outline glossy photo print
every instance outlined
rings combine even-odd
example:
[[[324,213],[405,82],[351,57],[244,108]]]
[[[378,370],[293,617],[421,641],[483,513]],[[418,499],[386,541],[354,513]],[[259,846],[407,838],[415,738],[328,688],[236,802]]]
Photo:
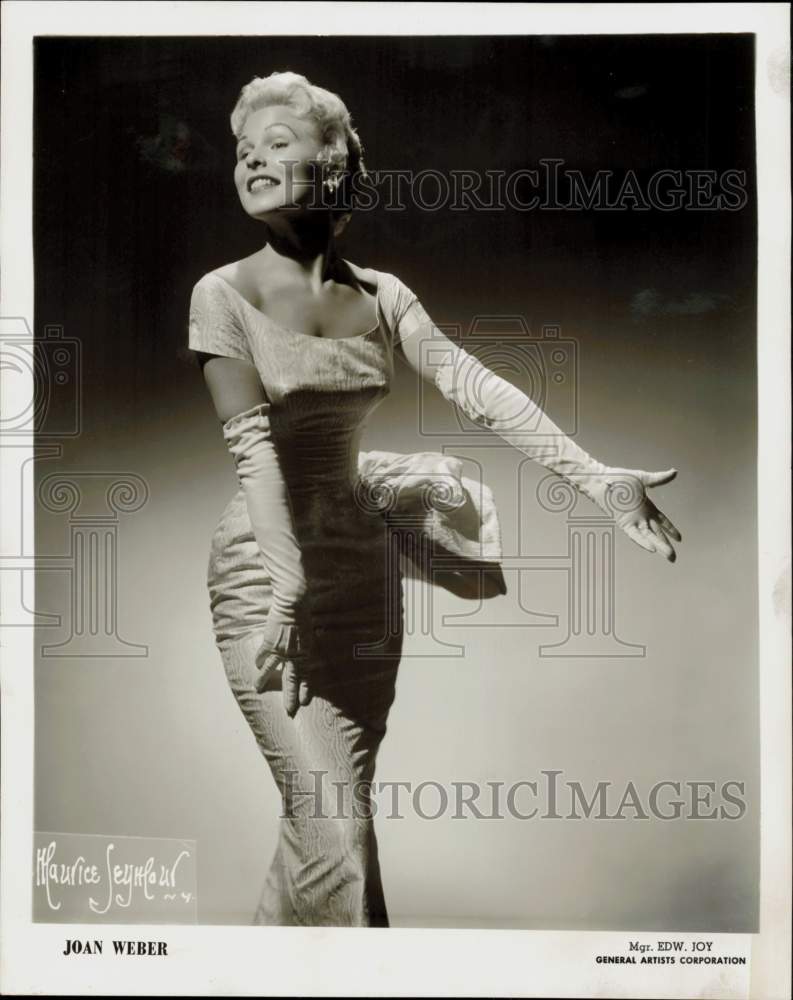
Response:
[[[54,430],[80,408],[78,432],[37,463],[39,555],[72,553],[73,575],[39,565],[37,610],[59,616],[37,630],[36,826],[56,840],[54,860],[72,859],[57,831],[166,839],[156,863],[171,866],[177,843],[193,841],[198,922],[329,924],[748,931],[757,929],[758,775],[756,582],[746,569],[755,559],[756,235],[751,37],[458,38],[237,40],[40,38],[36,44],[36,308],[47,352],[76,355],[47,415]],[[437,524],[456,559],[489,540],[504,592],[477,594],[477,573],[458,566],[463,594],[405,575],[387,520],[418,552]],[[292,683],[314,689],[313,703],[290,712],[277,685],[259,694],[260,646],[308,642],[295,620],[305,604],[315,648]],[[336,137],[329,163],[341,177],[349,160],[351,216],[337,237],[307,168],[324,150],[318,119]],[[650,482],[603,469],[645,469]],[[614,479],[614,514],[604,493]]]
[[[201,963],[262,947],[268,955],[332,933],[354,965],[356,950],[489,932],[495,949],[585,932],[571,968],[600,995],[750,995],[752,940],[761,933],[763,802],[761,510],[757,37],[751,30],[483,32],[420,34],[419,5],[402,5],[417,33],[44,33],[32,37],[32,314],[3,312],[4,353],[31,362],[36,393],[28,408],[2,424],[21,486],[4,494],[5,518],[32,526],[7,568],[4,624],[32,636],[32,793],[27,894],[29,919],[75,990],[92,969],[141,967],[146,989],[194,990],[194,980],[167,972],[202,934]],[[208,996],[240,987],[233,977],[203,986]],[[498,989],[540,995],[519,978]],[[283,992],[254,977],[250,990]]]

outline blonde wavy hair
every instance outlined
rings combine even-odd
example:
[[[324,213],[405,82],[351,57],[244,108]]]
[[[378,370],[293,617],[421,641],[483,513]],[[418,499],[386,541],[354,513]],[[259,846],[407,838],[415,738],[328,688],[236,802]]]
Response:
[[[230,117],[231,130],[236,139],[240,138],[249,114],[266,106],[281,105],[290,107],[298,117],[313,121],[317,128],[323,148],[317,158],[324,180],[335,179],[337,201],[330,210],[335,222],[335,229],[337,236],[348,222],[355,204],[354,189],[356,180],[368,177],[363,158],[363,147],[346,106],[338,95],[311,83],[305,76],[289,71],[272,73],[266,77],[256,77],[243,87]]]

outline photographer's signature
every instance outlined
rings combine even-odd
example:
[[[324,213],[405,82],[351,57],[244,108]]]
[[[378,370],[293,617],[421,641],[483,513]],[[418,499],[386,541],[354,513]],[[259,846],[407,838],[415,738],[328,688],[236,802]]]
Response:
[[[61,908],[64,894],[70,889],[86,887],[89,893],[88,906],[94,914],[103,915],[114,906],[127,909],[135,902],[169,901],[187,904],[194,900],[194,893],[179,887],[179,873],[192,856],[190,850],[182,848],[173,859],[163,863],[150,854],[138,864],[120,860],[118,849],[113,841],[106,843],[103,860],[91,862],[83,855],[57,856],[58,842],[53,839],[48,844],[37,847],[35,857],[35,886],[44,890],[48,907],[55,912]]]

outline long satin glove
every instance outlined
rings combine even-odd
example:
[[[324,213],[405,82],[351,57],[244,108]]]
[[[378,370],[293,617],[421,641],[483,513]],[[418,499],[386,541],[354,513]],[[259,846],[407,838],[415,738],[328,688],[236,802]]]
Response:
[[[681,536],[675,525],[646,497],[645,488],[669,483],[677,474],[675,469],[658,472],[610,467],[594,459],[562,432],[534,401],[457,345],[443,355],[435,371],[435,384],[444,397],[455,404],[477,425],[491,429],[503,439],[545,467],[560,475],[605,511],[632,540],[649,552],[659,552],[673,562],[676,556],[666,534],[680,542]]]
[[[284,701],[288,714],[293,718],[300,705],[308,704],[311,699],[307,679],[301,676],[301,669],[308,653],[308,643],[311,632],[305,605],[306,585],[301,553],[296,537],[287,487],[283,477],[272,436],[269,415],[270,403],[262,403],[231,418],[223,424],[223,436],[235,462],[238,478],[244,492],[248,514],[264,567],[271,581],[272,601],[266,620],[264,636],[255,662],[260,673],[256,686],[260,692],[271,686],[276,671],[281,670]]]

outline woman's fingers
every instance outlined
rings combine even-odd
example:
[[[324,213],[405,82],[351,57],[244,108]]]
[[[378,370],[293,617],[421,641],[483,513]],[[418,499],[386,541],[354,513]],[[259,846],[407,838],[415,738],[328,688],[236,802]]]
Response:
[[[650,528],[656,540],[659,551],[670,561],[674,562],[676,558],[676,554],[672,546],[655,518],[650,518]]]
[[[255,664],[257,669],[261,671],[267,669],[272,663],[274,655],[270,649],[265,647],[258,649],[255,658]]]
[[[660,511],[658,511],[658,516],[659,522],[667,533],[671,535],[678,542],[682,541],[682,535],[669,518]]]
[[[256,680],[256,690],[261,693],[270,686],[282,662],[281,658],[277,654],[269,653],[257,655],[257,666],[259,670],[259,675]]]
[[[286,661],[284,667],[282,676],[283,694],[284,705],[288,715],[293,718],[295,715],[299,706],[299,680],[295,664],[291,661]]]
[[[661,543],[646,521],[640,521],[637,526],[639,532],[649,543],[651,547],[650,551],[654,552],[661,551]]]
[[[623,529],[630,538],[643,548],[654,553],[656,549],[655,545],[639,529],[635,524],[630,523],[623,526]]]
[[[659,533],[651,529],[646,520],[638,523],[629,523],[623,526],[623,529],[629,537],[646,550],[653,553],[660,552],[671,562],[676,561],[676,553],[662,532]]]
[[[677,470],[673,468],[659,472],[642,472],[641,477],[646,487],[653,487],[665,484],[673,480],[677,474]]]
[[[285,708],[290,717],[294,718],[299,707],[310,704],[312,697],[308,681],[305,677],[301,677],[300,670],[293,660],[285,660],[280,655],[272,653],[262,653],[256,660],[262,659],[261,664],[256,663],[259,668],[259,675],[255,684],[257,692],[261,693],[270,688],[276,689],[280,686]],[[275,683],[275,676],[280,669],[281,674],[280,685]]]
[[[671,562],[676,561],[676,552],[667,535],[679,542],[683,538],[675,526],[650,500],[645,491],[641,501],[632,511],[626,511],[617,523],[632,540],[649,552],[658,552]],[[641,470],[627,470],[630,474],[639,479],[645,488],[661,485],[674,479],[677,474],[676,468],[659,472],[648,472]]]

